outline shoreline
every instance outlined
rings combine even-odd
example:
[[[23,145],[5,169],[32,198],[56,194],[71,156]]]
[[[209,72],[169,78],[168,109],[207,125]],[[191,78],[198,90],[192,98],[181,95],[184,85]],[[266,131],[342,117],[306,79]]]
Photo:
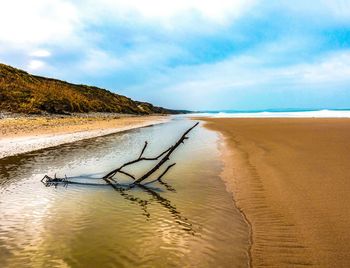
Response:
[[[2,131],[0,134],[0,159],[3,158],[41,149],[52,147],[81,140],[103,136],[115,133],[156,124],[164,123],[170,120],[169,116],[133,116],[135,115],[128,116],[124,115],[118,116],[86,116],[63,117],[20,117],[4,118],[0,119],[0,127]]]
[[[223,133],[215,131],[218,134],[219,138],[218,144],[220,152],[220,156],[223,163],[223,169],[220,174],[220,176],[224,183],[226,187],[226,191],[232,194],[232,200],[234,206],[240,214],[248,229],[248,247],[246,252],[248,261],[248,267],[252,267],[252,256],[251,251],[253,243],[253,234],[252,225],[247,216],[242,209],[237,203],[235,195],[234,189],[236,189],[236,185],[232,185],[235,183],[232,179],[234,175],[231,168],[232,164],[231,156],[232,152],[227,142],[227,138],[225,137]],[[208,127],[208,123],[202,121],[207,129],[212,130]]]
[[[290,118],[229,119],[195,118],[204,121],[206,127],[220,134],[223,160],[225,168],[222,177],[233,197],[237,208],[243,213],[252,229],[250,254],[252,266],[288,267],[305,266],[329,267],[333,265],[343,267],[349,265],[350,259],[347,253],[350,248],[349,234],[345,231],[350,222],[348,195],[347,191],[350,187],[348,180],[350,168],[345,159],[349,159],[350,151],[349,133],[350,129],[350,119]]]

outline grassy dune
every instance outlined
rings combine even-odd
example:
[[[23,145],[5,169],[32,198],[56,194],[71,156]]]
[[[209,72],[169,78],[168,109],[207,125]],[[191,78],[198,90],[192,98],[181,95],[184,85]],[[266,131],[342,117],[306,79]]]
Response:
[[[39,114],[44,112],[61,114],[75,112],[107,112],[137,114],[149,114],[158,113],[167,114],[180,112],[159,107],[156,107],[149,103],[135,101],[124,96],[113,93],[107,90],[91,86],[72,84],[64,81],[32,75],[22,70],[0,63],[0,110],[4,111],[34,114]]]

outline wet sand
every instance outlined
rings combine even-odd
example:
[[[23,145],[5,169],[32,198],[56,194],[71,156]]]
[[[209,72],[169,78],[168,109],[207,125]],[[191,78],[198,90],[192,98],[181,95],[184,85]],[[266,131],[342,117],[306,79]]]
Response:
[[[224,145],[222,151],[225,164],[225,171],[223,175],[229,190],[233,192],[234,198],[238,207],[244,214],[251,227],[251,259],[253,267],[299,267],[304,266],[327,267],[350,267],[350,190],[350,119],[318,119],[314,118],[284,119],[279,118],[241,119],[206,118],[207,127],[222,133]]]
[[[168,121],[170,117],[164,116],[127,116],[123,115],[119,116],[102,115],[90,116],[66,116],[60,117],[54,116],[14,117],[4,118],[0,119],[0,158],[44,148],[55,146],[84,139],[96,137],[131,129]]]
[[[222,166],[219,151],[217,147],[218,137],[215,133],[199,126],[188,134],[188,138],[171,156],[169,162],[177,164],[162,179],[163,183],[155,182],[123,192],[116,191],[106,184],[99,186],[69,184],[67,188],[62,185],[56,187],[45,187],[40,181],[45,174],[52,176],[57,173],[60,178],[65,175],[73,181],[90,183],[101,183],[101,177],[109,171],[122,164],[139,156],[145,141],[150,142],[143,156],[152,157],[172,145],[194,122],[186,120],[173,120],[168,123],[63,145],[16,156],[0,159],[0,267],[148,267],[203,267],[247,267],[248,260],[247,251],[248,244],[247,227],[240,214],[233,205],[231,194],[225,190],[225,186],[219,176]],[[143,164],[132,166],[126,170],[135,175],[141,175],[158,161],[147,161]],[[130,179],[118,175],[117,180],[131,183]],[[155,178],[164,171],[165,167],[155,174]]]

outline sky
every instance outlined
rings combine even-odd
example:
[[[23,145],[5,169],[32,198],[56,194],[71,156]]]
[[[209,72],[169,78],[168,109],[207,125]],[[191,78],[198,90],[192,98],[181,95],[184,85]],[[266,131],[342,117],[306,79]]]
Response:
[[[49,0],[0,0],[0,62],[22,69],[34,74],[52,77],[75,83],[95,85],[132,98],[175,109],[204,110],[253,110],[299,108],[323,109],[328,108],[350,108],[350,0],[260,0],[126,0]]]

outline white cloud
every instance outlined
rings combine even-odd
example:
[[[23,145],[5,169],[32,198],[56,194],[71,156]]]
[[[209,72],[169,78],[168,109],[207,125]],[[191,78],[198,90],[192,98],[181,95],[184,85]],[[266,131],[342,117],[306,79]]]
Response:
[[[82,61],[78,62],[76,66],[77,69],[84,72],[89,74],[93,74],[97,76],[101,75],[105,75],[105,73],[103,72],[109,71],[109,72],[113,70],[113,69],[117,69],[122,65],[121,61],[116,58],[112,55],[110,55],[104,51],[95,49],[91,49],[86,52],[85,56]]]
[[[31,52],[30,55],[30,56],[34,57],[38,57],[42,58],[49,57],[51,56],[51,52],[47,50],[41,49],[40,50],[36,50]]]
[[[350,52],[345,51],[324,56],[314,48],[322,42],[307,31],[303,32],[306,36],[298,39],[299,30],[298,22],[315,29],[315,36],[321,30],[335,22],[350,21],[350,0],[271,1],[251,0],[118,0],[10,0],[0,0],[0,57],[17,66],[45,75],[73,80],[99,82],[99,76],[106,76],[110,82],[116,77],[122,77],[125,73],[125,87],[129,89],[129,85],[135,85],[134,97],[163,96],[185,98],[189,102],[204,95],[209,102],[220,93],[244,90],[285,87],[310,86],[319,85],[323,83],[332,84],[350,82]],[[273,33],[270,40],[261,40],[260,44],[249,44],[241,51],[233,51],[231,56],[220,62],[206,64],[206,59],[200,59],[199,65],[183,66],[187,63],[198,63],[193,48],[201,49],[202,42],[213,41],[217,35],[234,34],[244,37],[250,37],[255,31],[250,32],[250,27],[266,27],[267,39],[270,31],[276,26],[270,14],[285,15],[292,22],[296,22],[295,32],[278,32],[284,36],[275,37]],[[243,25],[231,26],[245,16]],[[264,23],[257,26],[253,24],[261,18]],[[203,51],[208,48],[208,43],[203,43]],[[123,83],[115,79],[114,84]],[[178,32],[169,31],[174,29]]]
[[[311,64],[304,64],[298,65],[294,67],[289,70],[290,75],[293,75],[299,78],[302,82],[307,83],[317,83],[315,84],[331,83],[335,84],[350,81],[350,51],[340,51],[333,53],[331,53],[318,60],[318,61]]]
[[[149,96],[164,103],[170,107],[174,102],[174,96],[177,96],[177,108],[185,107],[189,109],[194,107],[199,109],[212,106],[220,107],[220,102],[228,108],[229,103],[245,106],[242,96],[247,99],[253,99],[265,94],[277,94],[281,97],[286,89],[292,96],[294,91],[296,96],[306,92],[311,95],[316,96],[342,88],[350,83],[350,49],[326,54],[319,58],[308,63],[297,63],[279,66],[270,66],[268,59],[272,54],[265,55],[253,53],[229,58],[213,64],[204,64],[193,66],[179,67],[153,77],[149,82],[142,85],[138,85],[133,88],[133,97],[140,97],[150,101]]]
[[[50,46],[60,46],[66,49],[75,45],[75,49],[80,46],[87,50],[96,48],[97,37],[104,34],[89,31],[90,26],[107,24],[112,27],[149,24],[147,27],[166,28],[178,28],[185,32],[196,30],[203,31],[209,29],[202,23],[225,23],[243,15],[254,4],[259,0],[223,0],[219,2],[215,0],[179,0],[175,1],[163,0],[125,0],[49,0],[10,0],[0,0],[0,45],[6,50],[25,49],[30,52],[37,47],[44,46],[50,48]]]
[[[148,1],[136,0],[126,1],[118,1],[120,6],[122,6],[136,10],[145,17],[152,18],[156,17],[163,18],[172,17],[181,14],[181,13],[191,11],[200,13],[203,16],[209,19],[220,22],[226,19],[226,17],[230,15],[239,16],[244,10],[248,6],[252,3],[252,1],[234,0],[221,0],[219,4],[217,0],[179,0],[175,1],[153,0]]]
[[[244,14],[246,10],[257,2],[257,0],[220,0],[220,2],[213,0],[179,0],[175,1],[163,0],[130,0],[126,1],[122,0],[101,0],[97,2],[93,0],[88,1],[87,10],[90,10],[91,15],[93,15],[100,10],[100,14],[112,14],[111,19],[114,17],[125,20],[137,18],[150,21],[161,21],[166,24],[159,24],[158,26],[183,25],[184,21],[187,21],[186,17],[195,17],[200,18],[216,23],[224,23],[231,19],[239,17]]]
[[[302,17],[307,17],[310,23],[314,23],[316,22],[320,24],[326,23],[327,24],[336,22],[337,23],[350,23],[350,0],[307,0],[309,1],[302,0],[286,1],[277,1],[269,3],[268,8],[274,8],[278,10],[285,10],[291,13],[295,16]]]
[[[349,21],[350,19],[350,1],[348,0],[324,0],[322,1],[325,7],[325,10],[329,11],[332,15],[341,19],[345,19]]]
[[[45,66],[45,62],[44,62],[40,60],[31,60],[28,65],[28,69],[31,71],[36,71],[41,69]]]
[[[52,0],[48,1],[44,0],[32,0],[30,1],[14,0],[9,1],[1,0],[0,5],[0,35],[0,41],[17,45],[28,46],[33,44],[52,43],[66,41],[73,35],[79,22],[77,10],[73,4],[63,0]]]

